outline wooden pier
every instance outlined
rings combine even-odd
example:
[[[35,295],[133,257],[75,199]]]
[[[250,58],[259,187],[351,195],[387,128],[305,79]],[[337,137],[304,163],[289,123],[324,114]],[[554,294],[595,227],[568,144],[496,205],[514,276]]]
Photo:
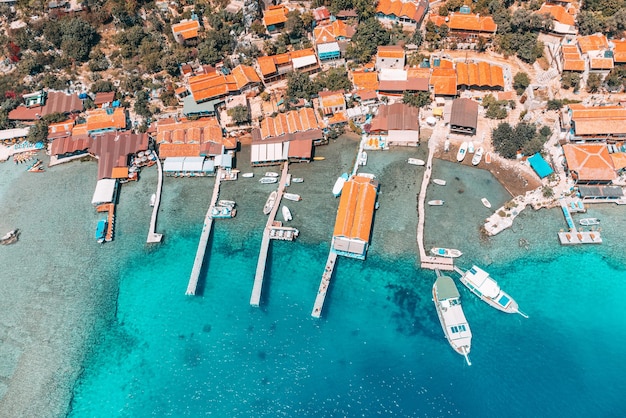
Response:
[[[186,292],[186,295],[195,295],[198,281],[205,255],[206,249],[212,228],[213,222],[212,213],[212,209],[217,202],[219,196],[220,182],[220,177],[221,169],[218,169],[212,196],[210,204],[206,214],[202,232],[195,259],[190,278]]]
[[[156,198],[153,209],[150,223],[150,227],[147,238],[147,243],[160,243],[162,240],[162,234],[156,232],[156,226],[157,218],[160,202],[162,190],[163,180],[163,175],[162,166],[160,161],[157,156],[156,161],[158,173],[158,180],[157,185]]]
[[[270,232],[272,230],[277,212],[279,208],[284,191],[288,173],[288,164],[286,161],[283,166],[282,173],[279,183],[276,200],[268,218],[263,234],[253,287],[250,302],[250,306],[258,307],[260,303],[262,289],[267,259],[267,254],[269,250],[269,246],[271,241]]]
[[[426,269],[437,270],[435,269],[449,271],[453,269],[453,261],[451,258],[430,256],[426,253],[424,245],[425,206],[426,190],[431,177],[432,166],[432,162],[436,145],[433,141],[429,141],[429,153],[420,191],[418,205],[418,217],[417,240],[421,264],[421,268]]]
[[[114,233],[115,211],[115,203],[107,203],[98,206],[96,210],[99,212],[108,212],[107,221],[107,230],[105,236],[105,242],[109,242],[113,240]]]
[[[602,244],[602,238],[599,230],[586,231],[582,231],[577,230],[574,220],[572,219],[570,211],[580,212],[584,212],[587,210],[577,205],[573,208],[562,199],[560,202],[563,214],[569,229],[569,232],[558,232],[559,241],[561,245],[599,244]]]
[[[311,315],[315,318],[320,318],[323,306],[330,282],[334,269],[335,264],[337,257],[337,253],[330,251],[328,257],[323,275],[320,284],[319,288]]]

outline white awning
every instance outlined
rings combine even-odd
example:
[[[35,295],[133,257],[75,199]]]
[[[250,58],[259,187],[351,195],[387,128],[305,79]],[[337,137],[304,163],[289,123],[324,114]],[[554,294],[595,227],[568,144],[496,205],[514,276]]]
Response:
[[[12,139],[17,138],[26,137],[30,131],[30,127],[25,127],[27,128],[18,128],[3,130],[0,131],[0,141]]]
[[[379,81],[407,81],[407,71],[402,69],[390,69],[384,68],[379,71],[379,76],[378,74]]]
[[[163,171],[166,172],[178,172],[182,171],[183,165],[183,163],[185,159],[184,157],[169,157],[165,159],[163,166]]]
[[[315,55],[308,55],[306,56],[294,58],[292,59],[293,69],[297,69],[309,66],[317,63],[317,59]]]
[[[186,157],[183,162],[182,167],[182,171],[187,172],[201,172],[203,167],[204,157]]]
[[[338,43],[336,42],[332,42],[330,43],[326,43],[317,45],[318,53],[319,54],[338,52],[340,52],[340,48]]]
[[[96,188],[93,195],[92,202],[93,205],[97,205],[105,203],[110,203],[114,201],[115,192],[117,181],[116,179],[102,179],[97,182]]]

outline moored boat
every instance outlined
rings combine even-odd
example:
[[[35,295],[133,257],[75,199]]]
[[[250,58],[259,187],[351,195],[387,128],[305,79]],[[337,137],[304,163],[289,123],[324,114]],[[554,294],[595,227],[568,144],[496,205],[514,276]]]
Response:
[[[292,178],[291,182],[292,181],[294,183],[303,183],[305,179],[297,177],[296,178]]]
[[[492,160],[492,156],[490,152],[488,152],[487,154],[486,152],[485,158],[485,162],[488,164],[490,164]]]
[[[481,200],[482,203],[485,207],[490,208],[491,208],[492,205],[491,204],[488,199],[483,197]]]
[[[460,250],[456,249],[443,248],[437,247],[433,247],[430,251],[432,255],[443,257],[455,258],[459,257],[463,254]]]
[[[259,181],[260,183],[265,184],[270,184],[277,183],[278,179],[275,177],[262,177]]]
[[[275,178],[279,177],[279,174],[277,172],[273,172],[269,171],[264,174],[265,177],[277,177]]]
[[[361,151],[360,155],[359,156],[358,164],[362,166],[365,166],[367,163],[368,156],[366,151]]]
[[[444,143],[444,152],[448,152],[450,147],[450,140],[448,139],[446,139]]]
[[[298,201],[302,200],[301,196],[297,194],[293,193],[284,193],[283,197],[288,200],[294,201]]]
[[[433,179],[433,183],[434,183],[441,186],[445,186],[447,184],[446,180],[440,179]]]
[[[154,206],[156,202],[156,194],[153,193],[151,196],[150,201],[150,206],[153,207],[154,207]]]
[[[281,209],[284,221],[289,221],[293,220],[292,215],[288,207],[283,205]]]
[[[340,177],[338,177],[333,187],[332,192],[335,197],[339,197],[341,194],[344,185],[348,179],[349,177],[347,173],[343,173]]]
[[[236,202],[231,200],[228,200],[222,199],[218,201],[218,206],[228,207],[233,208],[236,206]]]
[[[408,163],[412,165],[423,166],[425,165],[425,161],[417,158],[409,158],[408,161]]]
[[[254,177],[254,173],[252,172],[247,172],[242,174],[242,177],[246,178],[250,178]]]
[[[456,158],[458,162],[462,162],[465,157],[467,152],[468,144],[467,142],[463,142],[458,150]]]
[[[469,141],[468,144],[467,152],[473,154],[475,152],[474,143],[471,141]]]
[[[0,244],[5,245],[13,244],[14,243],[18,240],[19,235],[19,231],[20,230],[16,229],[10,231],[6,234],[0,238]]]
[[[211,213],[212,218],[218,218],[216,219],[225,218],[231,218],[236,216],[236,210],[234,207],[230,206],[222,206],[218,205],[214,207],[213,206]]]
[[[472,159],[472,165],[476,166],[477,165],[479,164],[482,158],[484,152],[484,148],[483,147],[479,147],[476,151]]]
[[[496,281],[485,271],[475,265],[461,275],[461,282],[473,293],[486,303],[498,310],[508,313],[518,313],[528,319],[528,316],[519,310],[517,302],[509,295],[501,289]],[[456,271],[462,273],[462,271],[458,270]]]
[[[468,365],[471,365],[468,355],[471,349],[471,344],[472,334],[461,305],[459,292],[453,280],[448,276],[440,276],[436,280],[433,286],[432,293],[438,317],[446,338],[453,349],[458,353],[464,356]]]
[[[433,206],[441,206],[445,203],[444,202],[443,200],[430,200],[429,202],[428,200],[428,205]]]
[[[263,211],[264,214],[267,215],[271,212],[273,208],[276,201],[277,195],[277,191],[273,190],[270,194],[264,206]]]
[[[325,157],[321,156],[317,156],[312,159],[315,161],[320,161],[325,160]]]
[[[107,222],[106,219],[102,219],[98,221],[98,222],[95,234],[95,237],[98,243],[102,243],[105,241],[106,233]]]
[[[589,226],[598,225],[600,224],[600,220],[597,218],[584,218],[579,220],[579,224],[583,226]]]

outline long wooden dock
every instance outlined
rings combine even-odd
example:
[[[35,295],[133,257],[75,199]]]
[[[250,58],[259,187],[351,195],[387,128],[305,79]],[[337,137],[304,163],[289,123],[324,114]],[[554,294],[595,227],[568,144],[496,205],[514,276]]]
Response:
[[[198,281],[205,255],[206,249],[212,228],[213,222],[212,209],[217,202],[219,195],[221,169],[218,169],[212,196],[210,204],[206,214],[202,232],[190,278],[186,292],[186,295],[195,295]]]
[[[107,219],[107,230],[105,236],[105,242],[109,242],[113,240],[114,233],[115,213],[115,203],[107,203],[98,206],[96,210],[99,212],[108,212]]]
[[[157,169],[158,171],[158,176],[156,196],[156,200],[155,200],[151,218],[150,227],[147,238],[147,243],[157,243],[161,242],[162,238],[162,234],[156,232],[156,226],[157,218],[160,202],[162,190],[163,180],[163,175],[162,166],[159,158],[156,158]]]
[[[431,177],[432,166],[432,162],[436,146],[435,141],[429,141],[429,153],[419,195],[418,208],[418,217],[417,240],[420,258],[421,268],[434,270],[436,269],[449,271],[453,269],[453,260],[450,258],[430,256],[426,253],[424,245],[425,206],[426,193],[427,187]]]
[[[259,307],[260,302],[267,259],[267,254],[269,250],[269,246],[271,241],[270,234],[284,191],[287,179],[288,171],[288,162],[285,162],[283,166],[281,177],[279,183],[276,200],[268,218],[263,234],[260,250],[250,302],[250,306]]]
[[[322,277],[314,305],[311,315],[315,318],[320,318],[323,307],[330,282],[334,269],[335,264],[337,257],[337,253],[330,251]]]

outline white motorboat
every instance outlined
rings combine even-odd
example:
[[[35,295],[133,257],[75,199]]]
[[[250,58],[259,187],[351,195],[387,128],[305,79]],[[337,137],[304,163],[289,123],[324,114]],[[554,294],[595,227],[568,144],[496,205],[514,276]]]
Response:
[[[408,163],[412,165],[423,166],[425,165],[425,161],[417,158],[409,158],[408,161]]]
[[[236,216],[236,209],[230,206],[218,206],[220,205],[213,207],[211,211],[211,217],[215,219],[218,219],[231,218]]]
[[[467,152],[473,154],[475,152],[474,143],[471,141],[468,142],[468,147]]]
[[[152,194],[150,200],[150,206],[153,207],[154,207],[154,206],[156,202],[156,194]]]
[[[235,201],[223,199],[218,201],[218,205],[221,206],[233,208],[235,207],[236,203]]]
[[[430,200],[429,202],[428,200],[428,205],[433,206],[441,206],[445,203],[444,202],[443,200]]]
[[[453,349],[458,353],[464,356],[468,365],[472,365],[468,355],[471,349],[471,344],[472,334],[461,305],[459,292],[452,278],[448,276],[440,276],[436,280],[433,286],[432,293],[438,317],[446,338]]]
[[[450,140],[448,139],[446,139],[444,143],[444,152],[448,152],[450,147]]]
[[[476,166],[477,165],[479,164],[482,158],[484,152],[484,148],[483,147],[479,147],[476,151],[472,159],[472,165]]]
[[[271,212],[275,204],[277,197],[277,191],[273,190],[270,194],[264,206],[263,211],[264,214],[267,215]]]
[[[244,173],[243,172],[242,177],[246,178],[250,178],[254,177],[254,173],[252,172],[246,172],[248,173]]]
[[[579,224],[583,226],[591,226],[598,225],[600,224],[600,220],[597,218],[584,218],[579,220]]]
[[[266,177],[277,177],[275,178],[279,177],[279,174],[276,172],[267,172],[263,175]]]
[[[259,181],[260,183],[265,184],[270,184],[277,183],[278,179],[275,177],[262,177]]]
[[[467,152],[468,144],[467,142],[463,142],[458,150],[456,158],[458,162],[462,162],[465,157]]]
[[[18,240],[19,235],[19,231],[20,230],[16,229],[10,231],[6,234],[0,238],[0,244],[5,245],[13,244],[14,243]],[[104,229],[106,226],[106,220],[105,222]],[[98,233],[96,233],[97,237]],[[102,241],[97,241],[100,242]]]
[[[302,178],[292,178],[292,180],[290,180],[294,183],[303,183],[304,181],[304,179]]]
[[[301,196],[297,194],[293,193],[284,193],[283,197],[288,200],[294,201],[298,201],[302,200]]]
[[[492,205],[491,204],[488,199],[483,197],[481,200],[482,203],[485,207],[490,208],[491,208]]]
[[[435,178],[434,180],[433,178],[433,183],[434,183],[441,186],[445,186],[447,184],[446,180],[440,179]]]
[[[344,185],[348,179],[349,177],[347,173],[343,173],[340,177],[338,177],[333,187],[333,188],[332,192],[335,197],[339,197],[341,194]]]
[[[443,257],[455,258],[459,257],[463,254],[460,250],[456,249],[433,247],[430,251],[432,255]]]
[[[361,166],[365,166],[367,163],[368,156],[366,151],[361,151],[360,155],[359,156],[358,164]]]
[[[508,313],[517,313],[527,318],[529,317],[519,310],[517,302],[509,295],[502,290],[494,279],[485,271],[474,265],[464,273],[455,267],[455,271],[461,274],[461,282],[473,293],[486,303],[499,310]]]
[[[281,209],[284,221],[289,221],[293,220],[292,215],[288,207],[283,205]]]

